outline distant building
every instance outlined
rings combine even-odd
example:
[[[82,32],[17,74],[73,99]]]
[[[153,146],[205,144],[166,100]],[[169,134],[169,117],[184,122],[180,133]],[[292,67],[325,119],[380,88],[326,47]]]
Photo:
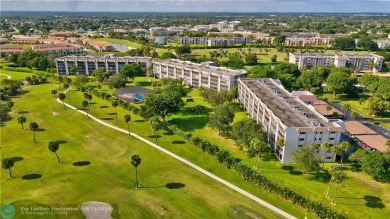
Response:
[[[285,46],[300,47],[304,47],[312,45],[326,45],[330,46],[335,41],[333,40],[337,37],[346,37],[350,35],[346,34],[330,34],[310,33],[285,33],[286,37],[284,44]]]
[[[251,42],[251,38],[249,37],[217,37],[213,38],[209,38],[207,42],[208,46],[211,47],[223,47],[232,46],[235,44],[246,44]]]
[[[149,32],[147,29],[132,29],[132,32],[135,34],[145,34]]]
[[[4,44],[8,42],[8,39],[6,38],[0,37],[0,44]]]
[[[237,85],[237,78],[243,77],[247,75],[247,71],[243,70],[232,70],[221,67],[216,67],[207,62],[201,64],[185,61],[174,59],[168,59],[166,60],[153,61],[153,70],[155,77],[162,78],[182,78],[185,84],[194,87],[204,87],[209,88],[220,91],[221,90],[230,90],[233,86]]]
[[[206,32],[211,29],[211,25],[195,25],[193,28],[194,31],[205,32]]]
[[[115,49],[112,46],[106,43],[100,42],[92,39],[86,38],[82,38],[81,40],[83,45],[86,45],[91,47],[95,50],[99,52],[108,51],[112,51]]]
[[[32,46],[32,49],[35,51],[51,53],[56,54],[78,54],[83,52],[83,50],[79,47],[64,43],[58,43],[54,44],[39,44]]]
[[[0,45],[0,57],[7,57],[12,54],[20,52],[22,52],[26,51],[26,47],[21,45],[9,44],[5,45]]]
[[[16,35],[18,36],[12,36],[12,42],[16,44],[36,44],[41,43],[41,39],[40,37],[36,37],[22,36]]]
[[[375,39],[377,40],[372,40],[377,43],[378,47],[378,48],[386,50],[390,50],[390,39]]]
[[[64,31],[56,32],[58,31],[53,31],[49,33],[49,36],[54,37],[77,37],[79,36],[78,32],[72,31]]]
[[[299,69],[306,68],[311,68],[317,66],[327,66],[344,67],[348,67],[352,69],[365,70],[374,71],[374,72],[382,70],[383,60],[384,62],[384,57],[378,55],[372,54],[359,54],[361,55],[353,54],[333,54],[311,53],[290,53],[289,58],[289,63],[297,64]]]
[[[342,121],[337,119],[334,120],[326,118],[303,102],[298,98],[291,95],[283,86],[279,80],[266,78],[262,79],[238,79],[238,100],[241,106],[244,107],[249,116],[262,125],[263,129],[267,134],[267,139],[269,144],[281,162],[286,163],[292,162],[292,155],[295,150],[306,145],[316,144],[320,145],[321,143],[328,142],[331,146],[339,144],[342,132],[344,131]],[[335,155],[325,152],[320,149],[318,153],[325,157],[325,161],[335,161]]]
[[[178,43],[183,44],[206,44],[208,43],[208,39],[210,38],[207,37],[179,37],[178,39]]]
[[[113,55],[105,55],[104,57],[82,56],[67,56],[60,58],[55,59],[58,75],[67,75],[71,74],[70,70],[73,65],[78,66],[78,73],[82,75],[91,75],[95,69],[100,68],[104,68],[107,72],[114,73],[118,73],[121,68],[125,65],[129,63],[136,63],[148,69],[151,67],[152,61],[151,57],[130,56],[122,57],[117,57]]]

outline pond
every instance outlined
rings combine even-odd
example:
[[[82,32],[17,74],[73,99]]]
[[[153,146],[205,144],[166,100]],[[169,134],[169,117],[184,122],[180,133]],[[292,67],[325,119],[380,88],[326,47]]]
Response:
[[[109,44],[117,50],[121,52],[125,52],[131,50],[129,49],[132,49],[127,46],[123,44]]]

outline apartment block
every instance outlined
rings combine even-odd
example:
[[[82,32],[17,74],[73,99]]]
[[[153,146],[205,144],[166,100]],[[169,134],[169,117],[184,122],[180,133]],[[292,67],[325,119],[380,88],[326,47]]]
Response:
[[[340,143],[340,139],[341,135],[344,130],[344,123],[338,119],[328,119],[323,116],[298,98],[291,95],[278,80],[265,78],[259,79],[238,79],[238,100],[241,106],[245,109],[249,116],[255,120],[263,126],[263,130],[267,133],[267,139],[270,146],[274,151],[279,160],[284,163],[292,162],[292,156],[293,152],[304,145],[319,144],[327,142],[333,146]],[[316,152],[322,157],[325,157],[325,161],[334,161],[335,157],[332,153],[328,153],[320,149]],[[283,139],[283,145],[278,147],[277,143],[279,139]]]
[[[207,42],[208,46],[211,47],[223,47],[232,46],[235,44],[241,44],[246,43],[244,44],[250,43],[252,39],[249,37],[217,37],[213,38],[209,38]]]
[[[388,50],[390,50],[390,39],[378,39],[376,40],[372,40],[377,43],[378,47],[378,48]]]
[[[286,37],[284,44],[285,46],[300,47],[304,47],[312,45],[326,45],[330,46],[334,41],[335,37],[346,37],[349,35],[347,34],[330,34],[310,33],[285,33]]]
[[[54,44],[40,44],[32,46],[32,49],[35,51],[51,53],[56,54],[79,54],[83,52],[83,50],[79,47],[64,43],[58,43]]]
[[[165,60],[153,61],[153,69],[155,77],[162,78],[182,78],[185,84],[195,88],[200,87],[204,87],[214,89],[219,91],[222,90],[230,90],[232,87],[237,85],[238,78],[247,76],[248,72],[244,70],[232,70],[221,67],[212,66],[209,62],[201,63],[201,64],[175,59],[169,59]]]
[[[311,68],[317,66],[327,66],[344,67],[348,67],[352,69],[373,71],[374,72],[382,70],[382,66],[384,61],[384,57],[378,55],[372,54],[339,54],[305,53],[290,53],[289,58],[289,63],[297,64],[299,69],[306,68]]]
[[[22,52],[26,51],[28,49],[25,46],[12,44],[7,44],[5,45],[0,45],[0,57],[6,57],[10,55],[15,53]]]
[[[40,37],[36,37],[22,36],[16,35],[18,36],[12,36],[12,42],[16,44],[36,44],[41,43],[41,39]]]
[[[55,59],[57,71],[59,75],[68,75],[72,73],[70,70],[73,66],[78,66],[78,74],[83,75],[91,75],[95,69],[100,68],[104,68],[107,72],[114,73],[119,73],[120,69],[125,65],[129,63],[136,63],[147,69],[151,67],[152,61],[152,57],[129,56],[123,57],[117,57],[113,55],[105,55],[104,57],[82,56],[67,56],[60,58]]]
[[[183,44],[206,44],[208,43],[208,39],[210,38],[207,37],[179,37],[178,39],[178,43]]]

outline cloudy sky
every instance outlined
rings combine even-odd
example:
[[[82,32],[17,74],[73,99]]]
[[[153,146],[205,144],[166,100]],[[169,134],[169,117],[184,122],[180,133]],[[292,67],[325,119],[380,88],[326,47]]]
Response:
[[[383,12],[390,13],[390,0],[249,0],[193,0],[0,0],[0,10],[3,11],[97,11],[138,12]]]

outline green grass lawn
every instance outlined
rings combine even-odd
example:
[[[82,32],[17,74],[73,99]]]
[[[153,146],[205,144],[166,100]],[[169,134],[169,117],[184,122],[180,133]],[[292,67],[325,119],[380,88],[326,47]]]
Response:
[[[137,43],[131,42],[127,40],[118,39],[108,38],[95,38],[97,39],[92,39],[97,41],[104,42],[118,44],[123,44],[129,47],[133,48],[137,48],[141,47],[141,45]]]
[[[17,210],[15,218],[81,218],[81,212],[71,212],[67,215],[38,215],[32,216],[20,215],[20,207],[54,206],[53,207],[70,205],[76,207],[87,201],[99,201],[111,204],[114,208],[113,218],[245,218],[249,215],[259,218],[281,218],[273,213],[256,203],[209,178],[191,168],[134,138],[127,135],[99,125],[85,116],[70,109],[66,109],[50,95],[50,90],[59,87],[54,84],[45,84],[28,88],[25,94],[13,99],[15,103],[11,120],[1,124],[2,158],[13,158],[16,164],[12,169],[14,178],[10,179],[7,170],[2,170],[1,179],[1,203],[11,203],[15,205]],[[33,143],[33,133],[29,130],[22,130],[20,125],[16,121],[16,116],[24,115],[29,122],[36,121],[40,126],[40,131],[36,132],[37,143]],[[134,169],[129,163],[129,156],[137,152],[142,158],[142,163],[139,168],[139,175],[140,185],[145,188],[135,189],[134,174]],[[97,102],[92,108],[92,112],[100,112],[97,116],[112,119],[112,108],[99,108],[107,103],[93,100]],[[54,154],[47,149],[48,141],[60,141],[60,148],[58,153],[63,163],[58,163]],[[305,214],[298,208],[292,207],[289,203],[281,201],[280,205],[289,209],[291,213],[301,217]],[[78,101],[78,92],[73,92],[72,101]],[[132,124],[140,124],[147,127],[135,117]],[[211,164],[214,169],[225,169],[217,164]],[[167,136],[160,141],[175,140]],[[178,147],[191,147],[179,144],[172,145]],[[281,200],[275,199],[275,205]],[[123,122],[119,122],[120,126],[124,126]]]
[[[374,181],[370,177],[363,173],[349,170],[354,169],[346,164],[346,173],[348,177],[339,187],[339,190],[337,195],[339,204],[335,206],[330,206],[330,201],[324,197],[327,188],[329,177],[327,174],[313,174],[303,175],[302,172],[293,165],[278,166],[276,160],[272,159],[269,161],[261,161],[260,172],[269,178],[282,185],[285,185],[295,190],[309,198],[323,203],[346,215],[351,218],[371,218],[365,215],[372,215],[372,218],[380,218],[385,216],[389,212],[382,207],[390,205],[390,188],[389,184],[385,184]],[[188,113],[188,108],[199,104],[211,108],[211,106],[200,97],[198,90],[193,90],[187,95],[194,99],[194,103],[187,103],[183,111],[168,118],[169,122],[176,124],[183,129],[192,131],[194,135],[200,137],[229,150],[234,156],[240,158],[245,165],[254,166],[255,162],[255,158],[248,158],[246,154],[238,149],[235,145],[233,140],[223,136],[218,136],[218,132],[207,126],[208,119],[207,115],[193,115]],[[218,175],[229,180],[231,182],[235,182],[234,176],[229,173],[221,173],[222,169],[217,171],[212,163],[216,163],[213,159],[209,161],[209,156],[202,153],[199,149],[189,145],[179,137],[173,136],[168,136],[160,130],[158,141],[160,145],[184,157]],[[151,130],[142,118],[131,113],[134,122],[130,126],[137,133],[154,141]],[[100,107],[107,106],[105,114],[101,109],[94,110],[94,105],[91,112],[101,118],[105,118],[110,119],[106,115],[113,111],[108,102],[94,97],[94,99]],[[82,98],[81,93],[73,91],[71,95],[77,98],[76,103],[80,105]],[[246,113],[239,111],[236,115],[235,122],[246,117]],[[107,121],[125,128],[125,124],[111,120]],[[380,201],[376,205],[371,202],[372,197],[377,197]],[[121,120],[121,114],[128,112],[118,107],[119,117]],[[360,211],[355,211],[349,207],[352,206],[359,206]],[[248,185],[247,189],[252,192],[256,192],[252,188]]]

